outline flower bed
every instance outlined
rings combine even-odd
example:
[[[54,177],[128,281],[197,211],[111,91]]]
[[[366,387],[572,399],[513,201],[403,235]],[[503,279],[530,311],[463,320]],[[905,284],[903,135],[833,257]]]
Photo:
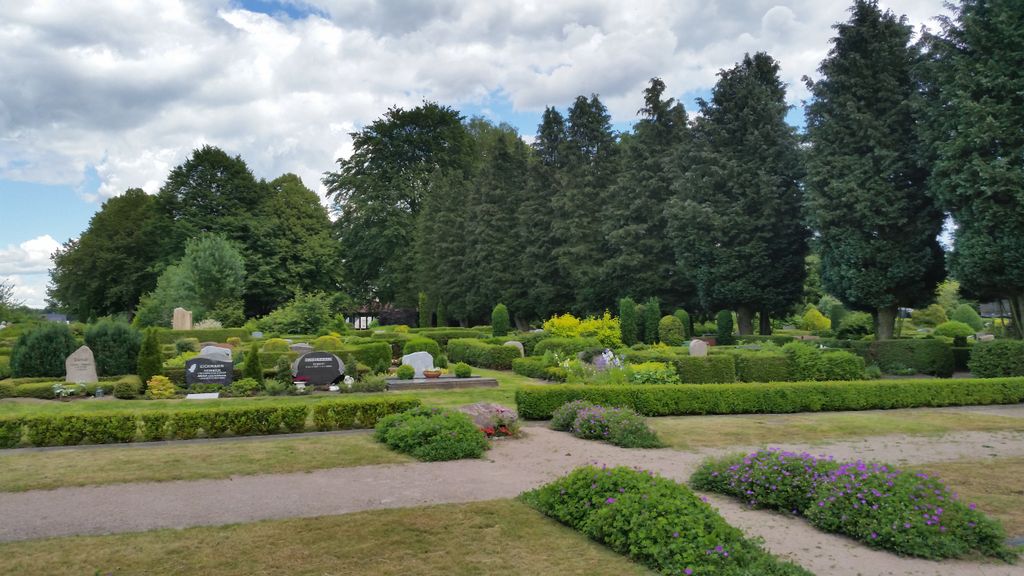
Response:
[[[517,414],[512,410],[496,404],[486,403],[477,403],[459,408],[459,411],[468,415],[476,426],[489,438],[504,437],[514,437],[519,436],[521,427]]]
[[[644,419],[631,410],[620,408],[608,408],[583,401],[576,401],[565,404],[556,411],[552,418],[551,427],[556,430],[570,431],[576,436],[583,439],[594,439],[607,441],[615,445],[630,448],[653,448],[663,446],[656,434],[646,424]]]
[[[776,559],[723,520],[718,513],[686,487],[648,472],[619,467],[613,469],[582,467],[562,478],[535,490],[521,494],[520,499],[534,508],[662,574],[683,575],[725,574],[806,575],[811,573],[795,565]]]
[[[804,516],[819,529],[852,537],[872,547],[889,550],[900,554],[936,559],[961,557],[976,553],[1013,562],[1017,555],[1004,545],[1005,535],[999,523],[976,510],[973,504],[964,504],[939,480],[924,473],[901,470],[885,464],[860,462],[838,463],[831,459],[773,449],[706,462],[692,477],[691,484],[697,489],[713,491],[740,498],[751,505]]]

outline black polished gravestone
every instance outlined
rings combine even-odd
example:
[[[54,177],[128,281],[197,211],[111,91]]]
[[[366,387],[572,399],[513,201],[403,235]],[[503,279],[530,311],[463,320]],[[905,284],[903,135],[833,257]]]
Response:
[[[187,361],[185,365],[185,380],[187,387],[196,384],[217,384],[226,386],[232,384],[234,363],[207,358],[200,357],[196,357]]]
[[[344,372],[345,368],[344,364],[336,355],[326,352],[309,352],[299,357],[293,364],[293,374],[296,379],[305,378],[306,383],[310,385],[329,385],[338,380]]]

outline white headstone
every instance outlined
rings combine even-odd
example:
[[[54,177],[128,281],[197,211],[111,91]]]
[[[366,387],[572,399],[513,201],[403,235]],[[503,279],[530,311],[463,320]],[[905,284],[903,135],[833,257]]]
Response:
[[[699,339],[693,339],[689,344],[689,355],[693,357],[704,357],[708,355],[708,347],[707,343]]]
[[[219,398],[219,392],[213,392],[211,393],[195,393],[187,394],[185,397],[186,400],[196,400],[215,399]]]
[[[259,331],[255,331],[251,333],[251,337],[254,339],[262,339],[264,335],[263,332]]]
[[[193,326],[192,321],[192,313],[188,310],[180,307],[174,309],[172,320],[172,329],[177,330],[192,330]]]
[[[433,363],[433,356],[429,353],[424,351],[421,351],[402,356],[401,364],[412,366],[415,372],[414,378],[424,378],[423,370],[431,370],[434,368]]]
[[[986,342],[995,340],[995,336],[991,334],[976,334],[977,341],[982,342]]]
[[[518,349],[521,357],[525,357],[525,351],[524,347],[522,343],[518,341],[509,341],[504,343],[505,346],[510,346],[514,347]]]
[[[230,350],[216,346],[204,346],[196,357],[225,362],[232,362],[232,354]]]
[[[75,383],[94,383],[98,381],[96,366],[93,352],[86,346],[82,346],[67,357],[65,362],[66,372],[66,382]]]

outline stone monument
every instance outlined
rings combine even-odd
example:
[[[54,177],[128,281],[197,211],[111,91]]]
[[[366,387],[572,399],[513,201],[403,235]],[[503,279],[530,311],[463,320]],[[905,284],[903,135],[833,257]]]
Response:
[[[66,372],[66,376],[65,381],[71,383],[94,383],[98,381],[95,359],[93,353],[89,347],[82,346],[67,357],[65,362]]]
[[[524,346],[521,342],[517,341],[509,341],[502,344],[505,346],[511,346],[517,348],[519,351],[520,357],[525,357],[525,351]]]
[[[344,363],[336,355],[326,352],[309,352],[296,359],[292,367],[292,373],[295,378],[305,378],[306,383],[310,385],[330,385],[340,379],[345,369]]]
[[[689,344],[689,355],[692,357],[706,357],[708,354],[708,347],[707,343],[699,339],[693,339]]]
[[[414,378],[424,378],[424,370],[431,370],[434,368],[432,355],[424,351],[420,351],[409,354],[403,356],[400,362],[404,365],[408,365],[414,368]]]
[[[192,319],[192,315],[191,311],[190,311],[180,307],[174,309],[172,321],[172,330],[192,330],[193,326]]]

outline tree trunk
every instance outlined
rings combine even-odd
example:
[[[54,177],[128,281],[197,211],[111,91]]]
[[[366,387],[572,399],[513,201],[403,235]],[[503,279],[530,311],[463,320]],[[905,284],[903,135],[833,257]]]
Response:
[[[759,331],[760,335],[768,336],[772,334],[772,329],[771,325],[770,316],[766,309],[760,312],[759,327]]]
[[[516,327],[519,332],[525,332],[529,330],[529,324],[526,319],[518,315],[515,315],[514,320]]]
[[[750,306],[742,305],[737,308],[737,316],[739,335],[753,335],[752,316],[753,314]]]
[[[1010,305],[1011,318],[1013,326],[1013,332],[1008,330],[1004,331],[1008,335],[1012,334],[1019,338],[1024,337],[1024,324],[1022,324],[1024,313],[1024,297],[1012,295],[1008,298]]]
[[[876,340],[887,340],[893,338],[894,332],[895,321],[897,314],[897,306],[891,306],[878,309],[876,315]]]

